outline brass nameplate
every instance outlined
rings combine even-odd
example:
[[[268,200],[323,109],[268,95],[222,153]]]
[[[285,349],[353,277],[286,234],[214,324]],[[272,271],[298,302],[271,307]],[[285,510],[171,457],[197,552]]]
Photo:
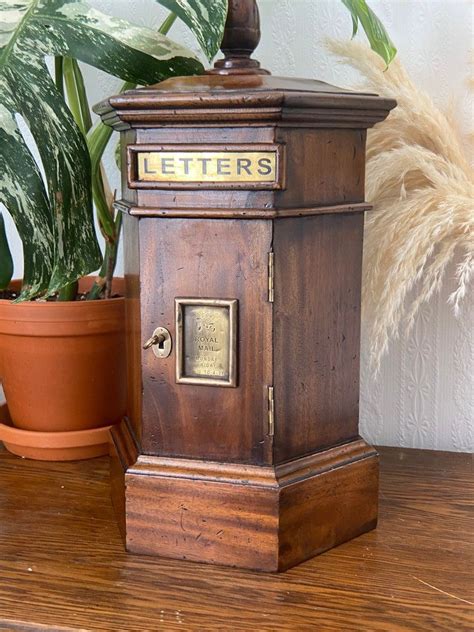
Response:
[[[280,160],[281,148],[277,144],[240,146],[234,145],[209,147],[179,145],[167,146],[134,145],[128,147],[129,159],[129,185],[133,188],[265,188],[276,189],[281,188],[281,169]]]
[[[178,298],[176,302],[176,382],[181,383],[222,386],[236,386],[237,334],[237,300]]]
[[[274,182],[276,175],[276,153],[271,151],[265,152],[177,152],[160,151],[156,152],[138,152],[138,179],[144,181],[167,182]]]

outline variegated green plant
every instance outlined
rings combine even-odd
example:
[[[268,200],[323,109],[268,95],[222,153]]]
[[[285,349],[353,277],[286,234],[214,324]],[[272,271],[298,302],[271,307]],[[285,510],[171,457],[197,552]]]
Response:
[[[159,33],[101,13],[80,0],[0,0],[0,200],[11,213],[23,243],[24,259],[23,300],[63,291],[63,298],[71,298],[71,285],[79,278],[97,269],[101,263],[101,255],[95,234],[92,211],[91,172],[94,176],[94,193],[99,213],[99,222],[110,252],[116,249],[119,227],[106,201],[107,188],[101,176],[99,164],[103,146],[99,141],[102,129],[89,137],[90,157],[85,136],[91,126],[89,110],[77,59],[126,80],[131,85],[158,82],[170,76],[201,73],[204,68],[190,51],[168,39],[163,33],[170,27],[175,17],[168,18]],[[191,27],[209,57],[217,52],[223,31],[227,4],[226,0],[156,0],[177,14]],[[37,165],[18,127],[19,115],[26,123],[35,139],[42,165]],[[56,57],[56,86],[46,65],[47,56]],[[0,278],[4,284],[7,277],[5,263],[11,261],[11,256],[0,256]],[[70,110],[62,97],[64,77]],[[6,238],[0,244],[6,254]],[[45,175],[44,182],[40,171],[42,167]]]

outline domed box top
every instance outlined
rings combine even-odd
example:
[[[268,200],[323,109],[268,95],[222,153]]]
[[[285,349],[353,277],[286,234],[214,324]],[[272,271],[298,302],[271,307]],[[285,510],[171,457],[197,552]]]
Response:
[[[206,75],[171,78],[155,85],[130,91],[107,99],[94,108],[105,123],[119,130],[131,127],[153,127],[158,124],[183,122],[230,123],[261,122],[291,124],[310,124],[317,127],[341,127],[365,129],[386,118],[390,110],[396,106],[396,100],[379,97],[375,94],[356,92],[333,86],[322,81],[279,77],[261,74],[204,74]]]
[[[396,104],[395,100],[382,98],[370,93],[359,93],[330,85],[321,81],[271,76],[269,72],[261,68],[259,62],[250,58],[260,39],[259,15],[256,0],[230,0],[225,31],[221,47],[225,57],[217,61],[214,67],[201,76],[174,77],[155,85],[114,96],[100,103],[95,109],[105,123],[119,130],[134,127],[146,128],[168,123],[226,123],[279,122],[290,125],[303,124],[319,127],[347,127],[361,129],[367,128],[384,119]]]

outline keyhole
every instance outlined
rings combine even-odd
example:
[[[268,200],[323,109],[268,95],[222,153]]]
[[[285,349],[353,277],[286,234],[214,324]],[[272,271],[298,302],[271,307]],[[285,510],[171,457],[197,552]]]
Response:
[[[172,346],[172,341],[171,336],[168,330],[162,327],[157,327],[153,333],[152,337],[143,345],[143,349],[148,349],[152,348],[153,352],[157,358],[166,358],[170,355]]]

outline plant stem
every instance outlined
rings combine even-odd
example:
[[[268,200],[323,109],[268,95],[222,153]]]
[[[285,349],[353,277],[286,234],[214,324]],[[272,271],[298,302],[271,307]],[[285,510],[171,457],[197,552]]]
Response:
[[[75,301],[78,289],[78,281],[76,281],[63,287],[62,287],[58,294],[58,301]]]
[[[92,174],[92,190],[98,218],[101,231],[104,238],[107,242],[115,239],[115,229],[110,206],[107,201],[104,188],[101,171],[99,170]]]
[[[107,242],[103,262],[98,274],[98,276],[87,296],[87,300],[93,300],[98,299],[104,290],[105,286],[105,298],[110,298],[112,291],[112,281],[116,263],[120,233],[122,222],[122,216],[121,212],[117,212],[115,219],[116,236],[117,236],[115,243]]]
[[[172,12],[170,12],[166,19],[163,22],[160,26],[158,30],[159,33],[165,35],[167,34],[177,18],[176,14]]]
[[[85,128],[85,124],[83,119],[81,98],[77,87],[74,69],[73,66],[73,60],[68,57],[64,57],[63,69],[64,79],[68,104],[75,121],[84,135],[88,134]]]
[[[112,287],[113,277],[115,270],[121,231],[123,217],[121,212],[117,210],[115,218],[116,239],[109,257],[107,260],[106,281],[106,298],[110,298],[112,291]]]
[[[56,87],[60,93],[64,99],[64,90],[63,67],[63,56],[55,56],[55,81]]]
[[[84,82],[83,76],[76,58],[71,60],[72,72],[74,77],[78,99],[82,118],[86,135],[92,127],[92,122],[88,100]]]

